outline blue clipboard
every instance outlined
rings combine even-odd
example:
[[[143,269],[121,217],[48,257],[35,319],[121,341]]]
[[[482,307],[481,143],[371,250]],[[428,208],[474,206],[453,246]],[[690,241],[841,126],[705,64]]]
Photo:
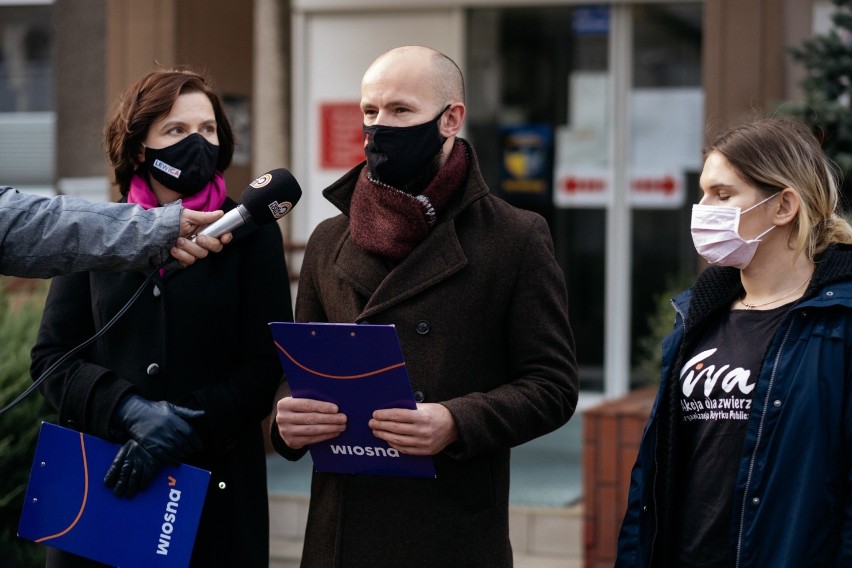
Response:
[[[208,471],[186,465],[162,468],[149,487],[132,498],[117,497],[103,483],[103,479],[121,445],[43,421],[41,428],[18,530],[19,537],[121,568],[183,568],[189,564],[210,476]]]
[[[432,457],[401,454],[373,435],[367,424],[374,410],[390,408],[416,409],[416,404],[395,327],[390,325],[273,322],[269,325],[292,395],[297,398],[311,398],[335,403],[347,417],[347,429],[334,439],[309,446],[309,450],[316,469],[325,472],[432,478],[436,477]]]

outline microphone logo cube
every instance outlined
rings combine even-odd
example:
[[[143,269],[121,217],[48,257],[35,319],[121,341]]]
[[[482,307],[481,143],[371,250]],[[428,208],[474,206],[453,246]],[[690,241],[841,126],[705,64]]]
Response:
[[[279,219],[288,213],[293,206],[291,202],[287,201],[281,202],[274,201],[270,203],[269,202],[268,206],[272,214],[275,219]]]
[[[250,187],[259,188],[266,186],[272,179],[271,174],[267,173],[255,179],[255,180],[250,183]]]

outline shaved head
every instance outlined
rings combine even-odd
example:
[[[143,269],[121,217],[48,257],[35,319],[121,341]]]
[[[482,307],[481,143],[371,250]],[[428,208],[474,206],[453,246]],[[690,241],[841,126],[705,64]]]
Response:
[[[365,76],[376,67],[394,67],[411,68],[410,65],[422,69],[427,76],[427,82],[432,90],[432,94],[440,105],[458,102],[464,103],[465,94],[463,77],[461,71],[454,61],[444,54],[434,49],[422,46],[403,46],[391,50],[381,55],[372,63]]]
[[[445,55],[433,49],[421,46],[405,46],[393,49],[381,55],[369,67],[362,78],[360,106],[365,127],[376,125],[393,128],[401,128],[426,124],[434,121],[443,144],[439,157],[441,166],[450,154],[457,134],[461,131],[466,111],[464,103],[464,88],[462,74],[457,65]]]

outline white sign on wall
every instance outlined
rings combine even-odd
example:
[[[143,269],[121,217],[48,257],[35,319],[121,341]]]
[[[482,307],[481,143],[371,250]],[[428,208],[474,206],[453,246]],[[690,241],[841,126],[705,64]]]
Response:
[[[611,170],[609,162],[609,144],[608,101],[609,81],[606,72],[575,72],[569,77],[569,126],[557,128],[555,139],[554,182],[553,203],[559,207],[604,207],[609,200],[611,188]]]
[[[321,191],[340,177],[352,165],[350,159],[323,159],[323,149],[334,151],[340,149],[327,147],[330,141],[322,139],[333,125],[356,132],[360,131],[361,119],[355,114],[349,114],[356,122],[350,127],[340,124],[339,120],[348,120],[346,113],[336,114],[337,108],[328,105],[339,103],[360,103],[360,79],[372,61],[386,50],[403,45],[425,45],[441,51],[463,66],[463,12],[457,9],[436,9],[335,11],[316,8],[317,3],[304,2],[294,14],[293,52],[294,56],[293,172],[303,188],[303,195],[290,225],[294,240],[305,241],[319,222],[340,212],[322,196]]]
[[[703,96],[700,88],[646,88],[632,90],[630,97],[630,134],[629,155],[630,203],[635,208],[681,208],[686,200],[685,172],[699,170],[701,166],[701,156],[703,117]]]
[[[685,172],[700,170],[703,114],[703,96],[700,88],[655,88],[651,89],[634,89],[630,94],[630,141],[628,155],[629,202],[633,208],[680,208],[686,200]],[[553,200],[556,207],[603,208],[611,199],[613,173],[610,161],[608,95],[609,80],[606,72],[580,72],[570,76],[569,126],[557,129],[555,139],[554,184]]]

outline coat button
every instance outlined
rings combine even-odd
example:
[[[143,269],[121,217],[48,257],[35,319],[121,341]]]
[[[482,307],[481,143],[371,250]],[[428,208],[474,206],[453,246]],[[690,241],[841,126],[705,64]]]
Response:
[[[758,497],[754,497],[752,500],[752,504],[756,506],[757,504],[758,506],[760,502],[760,498]]]
[[[429,333],[430,329],[430,326],[428,322],[424,320],[419,320],[416,324],[415,328],[417,333],[421,335],[425,335]]]
[[[152,363],[147,367],[146,372],[149,376],[153,376],[159,373],[160,368],[158,364],[156,363]]]
[[[154,298],[158,298],[161,296],[161,292],[158,286],[155,285],[153,288],[153,294]]]
[[[782,403],[780,400],[776,399],[773,403],[775,407],[779,407],[783,404]]]
[[[420,390],[416,390],[412,392],[414,397],[415,402],[420,403],[424,401],[426,397],[424,392]]]

